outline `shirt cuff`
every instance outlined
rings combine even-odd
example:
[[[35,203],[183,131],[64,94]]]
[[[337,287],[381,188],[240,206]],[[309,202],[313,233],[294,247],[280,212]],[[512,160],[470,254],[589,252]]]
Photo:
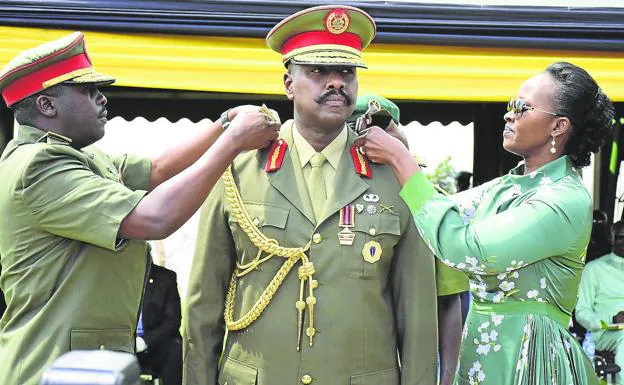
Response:
[[[400,195],[409,208],[414,216],[420,208],[430,199],[433,197],[436,192],[434,188],[425,175],[421,172],[417,172],[411,175],[400,191]]]

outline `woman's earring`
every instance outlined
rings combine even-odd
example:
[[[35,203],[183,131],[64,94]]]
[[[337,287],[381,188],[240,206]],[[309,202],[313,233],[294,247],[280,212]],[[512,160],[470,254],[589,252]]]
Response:
[[[557,153],[556,152],[555,144],[556,144],[555,140],[555,136],[553,134],[552,137],[551,146],[550,152],[553,154]]]

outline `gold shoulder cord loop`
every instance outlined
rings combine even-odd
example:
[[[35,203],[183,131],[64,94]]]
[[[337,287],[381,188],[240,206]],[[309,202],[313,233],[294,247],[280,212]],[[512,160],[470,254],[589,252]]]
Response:
[[[245,265],[237,262],[236,269],[232,275],[226,299],[224,316],[227,329],[233,331],[245,329],[257,319],[265,309],[293,266],[301,259],[302,263],[298,270],[298,277],[301,281],[299,298],[295,306],[298,312],[297,339],[297,350],[299,350],[303,324],[303,313],[307,305],[309,312],[309,326],[306,332],[310,340],[311,347],[315,332],[313,319],[316,300],[312,290],[318,286],[318,282],[313,279],[314,266],[305,253],[310,249],[311,241],[304,248],[288,248],[280,246],[277,240],[266,237],[254,223],[245,208],[239,191],[235,183],[230,166],[223,175],[227,203],[230,205],[234,219],[256,247],[259,249],[255,259]],[[251,309],[237,320],[233,318],[237,279],[248,274],[261,264],[275,256],[287,258],[283,264]],[[305,282],[308,281],[308,296],[304,303]],[[266,253],[266,257],[262,258],[262,253]]]

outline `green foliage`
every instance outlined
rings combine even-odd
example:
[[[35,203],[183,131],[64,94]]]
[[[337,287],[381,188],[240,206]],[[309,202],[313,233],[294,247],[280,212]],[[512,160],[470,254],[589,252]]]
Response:
[[[436,184],[446,192],[449,194],[453,194],[457,191],[455,177],[456,172],[451,164],[451,157],[449,156],[439,163],[436,169],[431,173],[424,173],[427,177],[432,183]]]

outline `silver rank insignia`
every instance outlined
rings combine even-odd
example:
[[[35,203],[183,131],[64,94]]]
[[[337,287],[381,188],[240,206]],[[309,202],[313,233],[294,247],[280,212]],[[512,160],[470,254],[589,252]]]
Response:
[[[378,195],[374,194],[367,194],[363,195],[363,200],[366,202],[372,203],[376,203],[379,202],[380,199]]]

